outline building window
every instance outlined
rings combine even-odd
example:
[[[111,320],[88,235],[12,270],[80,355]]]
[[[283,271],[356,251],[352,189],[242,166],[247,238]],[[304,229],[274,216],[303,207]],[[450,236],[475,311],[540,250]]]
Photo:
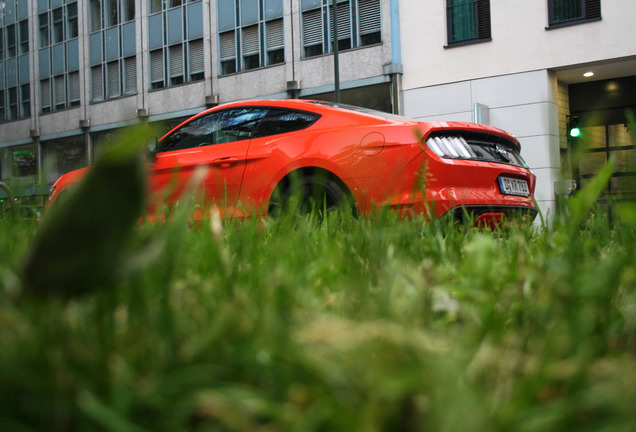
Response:
[[[137,93],[136,31],[135,16],[135,0],[90,0],[89,22],[90,28],[90,56],[91,102],[98,102],[118,97]]]
[[[26,2],[19,2],[15,0],[6,0],[1,2],[4,7],[0,8],[0,122],[13,121],[30,117],[31,113],[30,88],[30,72],[29,59],[28,10]]]
[[[62,175],[70,171],[87,166],[86,142],[83,136],[77,136],[51,141],[46,141],[42,142],[42,155],[47,171],[45,175],[45,181],[50,184]]]
[[[448,46],[458,45],[491,40],[490,0],[447,0],[447,30]]]
[[[40,13],[38,17],[39,21],[39,69],[41,112],[46,113],[80,105],[78,21],[78,15],[77,2],[67,0],[65,5],[58,5],[62,2],[54,0],[40,0],[38,4]]]
[[[220,75],[224,75],[282,63],[285,61],[284,50],[283,0],[219,0],[218,17],[220,64]]]
[[[381,0],[338,0],[336,7],[337,12],[338,50],[344,50],[381,43]],[[303,54],[306,58],[333,52],[332,42],[334,26],[332,0],[301,0],[302,24]]]
[[[149,18],[149,45],[150,83],[151,89],[157,89],[204,80],[204,72],[203,9],[202,0],[149,0],[149,6],[151,14]]]
[[[600,0],[548,0],[549,22],[550,27],[566,25],[589,21],[597,20],[601,18],[601,9]]]
[[[9,181],[34,180],[37,172],[37,152],[35,144],[28,144],[28,145],[4,148],[0,150],[0,170],[2,173],[0,180]]]

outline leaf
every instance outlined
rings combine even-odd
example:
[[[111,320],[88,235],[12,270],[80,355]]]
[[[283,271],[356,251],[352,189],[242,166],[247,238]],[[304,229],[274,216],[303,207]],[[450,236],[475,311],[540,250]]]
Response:
[[[28,293],[38,295],[52,295],[67,298],[90,292],[96,288],[112,283],[119,275],[134,228],[142,213],[146,194],[145,172],[141,154],[145,142],[149,135],[148,128],[139,127],[121,133],[117,141],[106,150],[96,164],[86,175],[60,202],[56,202],[45,216],[40,229],[25,258],[22,272],[24,285]]]
[[[613,156],[608,161],[590,181],[582,188],[580,192],[573,197],[568,201],[571,212],[571,216],[569,223],[573,226],[579,226],[592,209],[607,186],[615,170],[616,164],[616,160]]]
[[[113,409],[102,402],[92,394],[86,391],[81,393],[78,399],[78,405],[80,409],[84,414],[103,427],[106,431],[121,432],[147,432],[147,430],[140,427],[131,422]]]

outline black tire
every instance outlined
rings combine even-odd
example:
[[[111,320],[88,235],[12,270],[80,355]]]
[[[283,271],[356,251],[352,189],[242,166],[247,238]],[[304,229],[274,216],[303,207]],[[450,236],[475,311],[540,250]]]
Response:
[[[271,198],[268,212],[270,216],[276,217],[283,213],[288,213],[304,217],[312,215],[321,220],[328,214],[339,211],[354,216],[358,214],[352,195],[344,183],[323,169],[289,175],[284,181],[279,184]]]

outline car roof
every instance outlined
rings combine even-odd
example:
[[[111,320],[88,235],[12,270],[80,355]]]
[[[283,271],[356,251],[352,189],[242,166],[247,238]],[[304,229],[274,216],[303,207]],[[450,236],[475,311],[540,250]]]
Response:
[[[321,114],[333,113],[345,111],[349,113],[378,119],[391,120],[391,119],[409,122],[416,122],[415,120],[376,110],[350,105],[317,100],[305,99],[251,99],[224,103],[211,108],[203,112],[199,115],[214,111],[231,108],[240,107],[274,107],[303,110]]]
[[[419,125],[423,130],[457,130],[492,133],[512,140],[516,145],[520,147],[518,140],[511,134],[504,130],[489,125],[454,121],[422,121],[406,117],[367,108],[344,104],[318,100],[304,99],[250,99],[223,103],[205,110],[182,123],[166,134],[167,135],[193,119],[215,111],[239,107],[275,107],[308,111],[322,115],[346,113],[353,116],[391,123]]]

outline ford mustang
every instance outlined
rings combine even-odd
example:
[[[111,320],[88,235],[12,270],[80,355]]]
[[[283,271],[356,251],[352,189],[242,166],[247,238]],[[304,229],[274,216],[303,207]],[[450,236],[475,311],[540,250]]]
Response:
[[[294,100],[252,100],[219,105],[194,116],[173,129],[152,146],[148,159],[150,199],[148,209],[150,216],[162,204],[170,205],[178,201],[195,177],[201,186],[201,209],[217,208],[226,216],[271,215],[290,205],[297,210],[328,211],[339,208],[358,214],[368,214],[377,208],[388,208],[406,217],[421,215],[432,218],[448,215],[461,219],[468,216],[477,223],[490,223],[510,217],[534,217],[537,212],[533,198],[536,179],[520,155],[521,146],[513,135],[492,126],[462,122],[421,122],[367,109],[318,101]],[[51,201],[80,176],[76,171],[61,176],[52,188]]]

